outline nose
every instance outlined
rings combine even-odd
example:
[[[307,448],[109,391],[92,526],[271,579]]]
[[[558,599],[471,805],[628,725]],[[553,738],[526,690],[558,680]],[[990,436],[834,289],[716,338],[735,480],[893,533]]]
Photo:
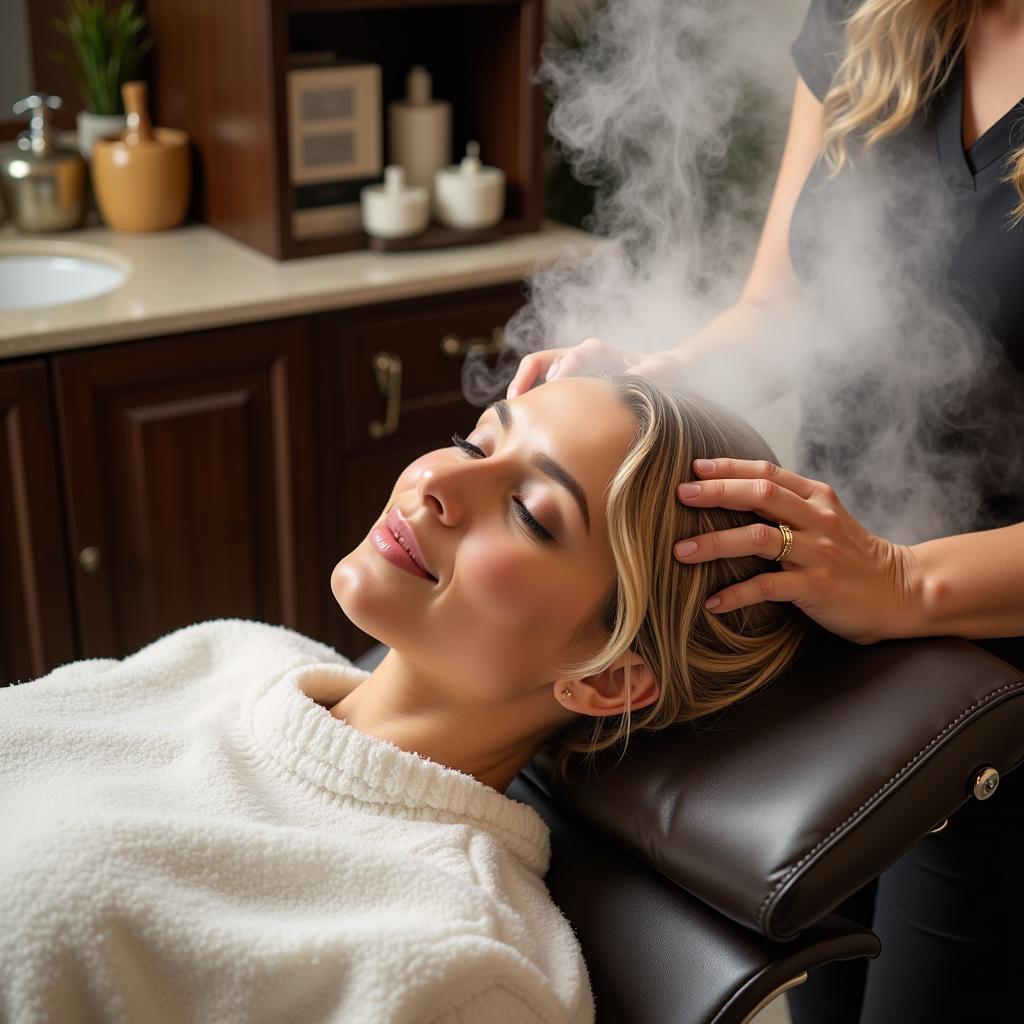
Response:
[[[464,521],[473,504],[474,495],[480,495],[483,482],[481,478],[485,460],[467,460],[447,458],[423,467],[418,475],[416,486],[421,501],[445,526],[456,527]]]

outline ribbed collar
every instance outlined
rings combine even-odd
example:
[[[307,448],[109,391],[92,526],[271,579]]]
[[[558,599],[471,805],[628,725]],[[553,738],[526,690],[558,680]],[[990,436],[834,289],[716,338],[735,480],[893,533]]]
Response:
[[[466,823],[492,833],[541,878],[547,871],[550,854],[550,834],[547,824],[533,808],[500,793],[467,774],[402,749],[388,741],[367,734],[334,717],[302,690],[302,680],[310,674],[334,673],[346,679],[366,677],[366,671],[334,663],[317,663],[292,669],[260,695],[251,709],[251,730],[256,743],[286,769],[316,787],[346,798],[408,814],[409,819],[421,819],[423,809],[435,812],[440,820]]]

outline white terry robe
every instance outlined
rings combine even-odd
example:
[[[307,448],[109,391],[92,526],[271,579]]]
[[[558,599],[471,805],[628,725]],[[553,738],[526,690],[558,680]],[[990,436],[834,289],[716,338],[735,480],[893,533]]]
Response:
[[[0,689],[0,1020],[21,1024],[102,1020],[113,1022],[344,1022],[348,1024],[503,1024],[593,1021],[593,999],[577,938],[542,883],[549,861],[549,830],[537,812],[464,774],[350,727],[304,693],[303,679],[323,672],[361,678],[366,675],[329,647],[283,627],[242,619],[219,619],[177,630],[123,659],[86,659],[63,665],[40,679]]]

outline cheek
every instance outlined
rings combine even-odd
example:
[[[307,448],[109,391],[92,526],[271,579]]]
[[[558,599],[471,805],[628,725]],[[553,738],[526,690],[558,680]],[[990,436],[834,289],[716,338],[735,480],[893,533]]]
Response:
[[[537,589],[538,569],[536,563],[514,552],[488,550],[474,556],[464,576],[465,595],[493,617],[515,621],[531,609],[529,601]]]
[[[515,634],[528,631],[536,637],[549,635],[561,640],[586,613],[588,586],[575,569],[566,565],[565,561],[539,549],[531,550],[528,540],[520,544],[507,536],[495,538],[477,537],[464,543],[458,568],[460,599],[472,609],[473,619],[488,620],[509,631],[510,639],[520,640]]]
[[[481,542],[460,550],[456,586],[431,622],[430,636],[448,635],[450,625],[459,623],[452,635],[459,639],[450,649],[458,651],[457,665],[473,664],[488,682],[495,700],[521,692],[524,682],[552,678],[566,659],[565,647],[575,630],[589,615],[603,590],[591,566],[538,549],[532,552],[528,541],[522,546]]]

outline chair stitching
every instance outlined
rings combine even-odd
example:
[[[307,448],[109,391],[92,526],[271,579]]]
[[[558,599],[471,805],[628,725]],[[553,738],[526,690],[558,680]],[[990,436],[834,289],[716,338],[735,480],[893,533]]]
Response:
[[[837,826],[791,868],[767,895],[761,905],[758,916],[759,930],[764,931],[764,920],[768,907],[779,891],[801,867],[838,833],[842,830],[882,793],[889,788],[903,775],[931,748],[963,718],[1004,692],[1024,686],[1024,679],[1005,685],[985,696],[963,711],[947,725],[901,769],[896,773],[841,823]]]

